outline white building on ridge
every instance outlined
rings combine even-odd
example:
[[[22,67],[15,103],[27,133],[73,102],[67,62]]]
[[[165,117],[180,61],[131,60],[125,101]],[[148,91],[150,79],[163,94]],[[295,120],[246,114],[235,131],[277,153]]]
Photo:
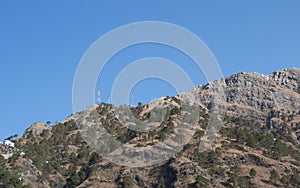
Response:
[[[4,145],[12,147],[15,147],[15,143],[11,142],[13,141],[8,140],[4,140]]]

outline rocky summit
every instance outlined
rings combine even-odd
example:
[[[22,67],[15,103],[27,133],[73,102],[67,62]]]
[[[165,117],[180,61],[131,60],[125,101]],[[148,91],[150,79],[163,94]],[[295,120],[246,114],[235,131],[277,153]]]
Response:
[[[116,113],[122,108],[103,103],[94,105],[82,112],[76,113],[65,120],[52,126],[41,123],[36,123],[29,127],[22,136],[18,138],[10,137],[6,143],[0,144],[0,187],[31,187],[35,188],[60,187],[98,187],[102,188],[121,187],[127,188],[134,187],[240,187],[300,187],[300,68],[291,68],[274,72],[268,75],[241,72],[220,80],[196,87],[193,91],[172,97],[166,96],[146,104],[141,104],[127,107],[131,113]],[[153,164],[149,161],[139,162],[135,156],[140,155],[128,155],[126,159],[132,157],[137,165],[127,165],[113,162],[109,157],[123,156],[131,152],[127,148],[133,148],[137,151],[144,152],[143,156],[152,155]],[[166,109],[162,120],[154,123],[136,123],[137,128],[132,130],[123,122],[131,115],[143,122],[155,117],[153,112],[156,108]],[[161,157],[155,158],[155,153],[145,152],[144,148],[154,148],[168,142],[166,149],[158,151],[157,156],[171,148],[177,149],[175,153],[165,158]],[[193,134],[187,139],[181,138],[182,128],[190,130]],[[106,138],[100,130],[104,130],[112,141],[103,143],[100,138]],[[197,108],[190,113],[186,109],[187,101]],[[180,149],[180,139],[184,145]],[[199,145],[204,147],[199,151]],[[136,129],[145,129],[140,132]]]

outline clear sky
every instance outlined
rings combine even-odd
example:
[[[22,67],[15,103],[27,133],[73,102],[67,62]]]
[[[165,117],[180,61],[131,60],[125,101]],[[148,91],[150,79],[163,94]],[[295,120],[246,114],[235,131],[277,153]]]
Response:
[[[64,1],[0,1],[0,84],[1,88],[0,97],[0,140],[12,134],[22,134],[24,130],[34,122],[60,121],[72,113],[72,84],[77,65],[85,52],[92,43],[104,34],[117,27],[137,21],[163,21],[173,23],[186,28],[200,37],[211,50],[217,59],[225,76],[241,71],[248,72],[256,71],[265,74],[287,67],[299,67],[300,57],[300,1],[296,0],[283,1],[275,0],[258,0],[246,1],[234,0],[222,1],[208,0],[204,1],[194,0],[187,1],[167,0],[159,0],[145,1],[137,0],[117,1],[113,0],[107,1],[78,1],[74,0]],[[175,54],[168,49],[161,50],[154,45],[144,45],[129,49],[115,58],[116,62],[121,61],[125,64],[142,57],[151,55],[171,59],[184,67],[184,57]],[[149,79],[139,84],[134,88],[136,100],[145,102],[160,96],[174,94],[174,89],[167,84],[154,79]],[[112,78],[120,68],[112,59],[111,66],[107,66],[107,73],[103,75],[104,84],[103,88],[109,88]],[[192,76],[195,84],[206,83],[202,74]],[[103,90],[104,96],[108,96],[108,92]],[[194,74],[190,67],[190,74]]]

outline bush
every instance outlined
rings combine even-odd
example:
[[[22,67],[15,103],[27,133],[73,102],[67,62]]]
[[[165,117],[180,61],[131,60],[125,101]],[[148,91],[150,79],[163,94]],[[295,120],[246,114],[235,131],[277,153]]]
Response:
[[[273,169],[273,170],[270,171],[270,177],[271,183],[272,181],[275,185],[277,183],[277,179],[278,181],[280,177],[277,171]]]
[[[251,168],[249,173],[250,177],[255,177],[256,175],[256,170],[253,168]]]

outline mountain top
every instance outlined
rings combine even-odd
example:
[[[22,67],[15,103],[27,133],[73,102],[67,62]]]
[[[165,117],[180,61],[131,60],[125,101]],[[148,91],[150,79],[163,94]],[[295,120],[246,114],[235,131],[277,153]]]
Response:
[[[151,117],[151,111],[157,107],[162,106],[168,109],[164,121],[159,124],[154,124],[155,131],[140,133],[130,130],[119,121],[125,117],[118,117],[114,112],[115,108],[109,104],[101,104],[93,106],[79,114],[88,115],[85,121],[100,122],[110,135],[120,142],[132,147],[150,147],[163,142],[174,134],[181,120],[183,102],[193,97],[199,99],[199,119],[192,137],[182,150],[163,163],[145,167],[134,168],[115,164],[101,156],[88,144],[74,116],[67,119],[50,127],[41,123],[36,123],[27,129],[22,137],[14,141],[16,145],[12,155],[7,159],[1,159],[0,172],[0,182],[1,186],[54,187],[194,187],[300,187],[300,72],[300,68],[293,68],[276,71],[268,75],[256,73],[238,73],[221,80],[196,87],[193,91],[172,97],[163,97],[147,104],[129,108],[134,116],[144,120]],[[224,91],[225,95],[224,101],[226,110],[220,130],[214,135],[215,141],[203,152],[198,152],[199,144],[205,141],[205,136],[211,117],[212,95],[217,94],[221,88],[215,88],[219,81],[225,83]],[[1,149],[2,155],[5,155],[5,151]],[[97,128],[94,133],[97,137]]]

